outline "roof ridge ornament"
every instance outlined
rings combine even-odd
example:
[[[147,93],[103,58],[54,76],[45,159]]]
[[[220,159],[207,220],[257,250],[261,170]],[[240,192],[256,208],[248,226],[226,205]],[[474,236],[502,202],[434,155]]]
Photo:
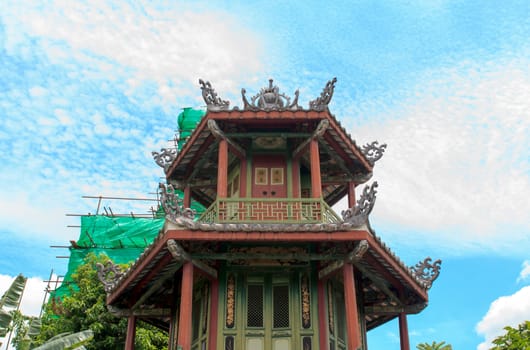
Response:
[[[159,183],[160,195],[160,201],[163,208],[166,214],[166,218],[168,218],[175,222],[189,221],[193,222],[195,215],[195,210],[188,208],[184,208],[182,204],[183,202],[178,196],[174,189],[173,185],[169,184],[166,189],[166,187],[163,183]]]
[[[228,110],[230,102],[227,100],[222,100],[217,94],[211,85],[209,81],[204,82],[202,79],[199,79],[199,84],[201,84],[202,96],[207,105],[207,109],[213,111],[217,111]]]
[[[361,150],[363,154],[372,166],[373,165],[374,165],[376,161],[377,161],[382,158],[383,154],[384,153],[387,146],[387,144],[383,144],[379,146],[378,145],[378,141],[373,141],[372,143],[368,143],[361,148]]]
[[[169,169],[169,168],[173,162],[176,158],[177,154],[177,150],[175,149],[171,149],[161,148],[160,153],[155,151],[151,152],[156,164],[163,168],[166,174]]]
[[[442,261],[439,259],[432,263],[432,258],[428,257],[422,261],[418,262],[416,265],[409,268],[410,270],[416,278],[420,282],[424,285],[425,289],[430,289],[433,283],[438,277],[440,273],[441,265]]]
[[[295,97],[292,103],[290,103],[291,98],[284,94],[279,92],[279,87],[273,84],[273,79],[269,79],[269,86],[261,89],[259,93],[253,96],[249,102],[246,96],[246,91],[243,87],[241,91],[243,103],[244,104],[243,109],[255,111],[262,110],[292,110],[301,109],[298,105],[299,90],[295,90]]]
[[[323,111],[327,109],[333,95],[335,84],[337,82],[337,78],[335,76],[332,80],[328,81],[321,94],[316,100],[310,101],[309,105],[309,109],[317,111]]]
[[[369,214],[370,214],[375,204],[376,196],[377,191],[375,190],[378,186],[378,182],[374,181],[371,186],[365,186],[361,195],[355,206],[346,210],[342,212],[343,221],[354,226],[358,226],[362,225],[367,222]]]

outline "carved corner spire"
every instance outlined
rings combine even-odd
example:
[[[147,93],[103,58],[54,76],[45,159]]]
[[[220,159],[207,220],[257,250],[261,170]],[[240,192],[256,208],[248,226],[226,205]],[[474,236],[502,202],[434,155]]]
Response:
[[[97,274],[98,278],[102,283],[104,287],[105,292],[110,293],[118,281],[124,274],[124,273],[119,266],[114,264],[110,259],[105,264],[97,263],[97,270],[98,270]]]
[[[201,84],[202,95],[205,102],[207,106],[207,109],[211,111],[215,111],[228,110],[230,102],[226,100],[222,100],[217,94],[211,85],[209,81],[204,82],[202,79],[199,79],[199,83]]]
[[[175,159],[176,159],[177,153],[176,149],[168,149],[162,148],[159,153],[155,151],[152,152],[152,155],[155,161],[159,166],[163,168],[166,174],[169,169],[169,168]]]
[[[330,102],[332,98],[334,91],[335,84],[337,80],[336,77],[329,81],[328,81],[321,94],[316,100],[310,101],[309,105],[309,109],[317,111],[323,111],[327,109]]]
[[[386,144],[381,144],[383,145],[378,146],[378,141],[374,141],[374,142],[366,144],[367,145],[363,146],[361,150],[363,154],[370,163],[372,165],[374,165],[376,161],[377,161],[382,158],[383,154],[384,153],[387,146]]]
[[[298,102],[299,91],[295,90],[295,97],[292,103],[290,102],[291,98],[284,94],[279,92],[279,87],[273,84],[273,79],[269,79],[269,86],[261,89],[259,93],[252,97],[249,102],[246,96],[246,91],[244,88],[241,90],[244,110],[250,110],[254,111],[263,110],[288,110],[299,109]]]
[[[166,187],[163,183],[159,183],[160,194],[160,198],[161,204],[166,214],[166,218],[167,218],[176,223],[193,223],[195,216],[195,210],[188,208],[183,208],[182,201],[176,193],[174,188],[171,184]]]
[[[354,226],[359,226],[364,224],[367,222],[369,214],[370,214],[375,204],[376,196],[377,191],[375,190],[378,186],[378,182],[374,182],[371,186],[365,186],[361,195],[355,206],[346,210],[341,212],[343,219],[344,223],[352,224]]]
[[[432,259],[428,256],[423,262],[421,261],[416,264],[416,265],[409,268],[418,281],[424,285],[425,289],[430,289],[433,283],[438,277],[440,273],[441,265],[442,261],[439,259],[432,263]]]

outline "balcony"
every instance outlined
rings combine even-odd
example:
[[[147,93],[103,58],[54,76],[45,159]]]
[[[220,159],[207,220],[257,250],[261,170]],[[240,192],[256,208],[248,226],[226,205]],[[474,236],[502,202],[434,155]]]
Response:
[[[249,198],[225,198],[218,199],[204,212],[198,220],[198,222],[211,223],[246,223],[305,224],[328,223],[339,223],[343,221],[328,205],[322,198],[298,198],[294,199],[280,198],[261,198],[257,199]]]

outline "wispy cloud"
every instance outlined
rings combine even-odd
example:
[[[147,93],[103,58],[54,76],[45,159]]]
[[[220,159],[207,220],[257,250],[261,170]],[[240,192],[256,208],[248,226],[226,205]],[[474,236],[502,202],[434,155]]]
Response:
[[[517,279],[517,281],[518,283],[523,282],[528,280],[530,276],[530,260],[525,260],[522,265],[522,269]]]
[[[152,161],[150,151],[168,146],[176,128],[176,118],[182,106],[202,104],[197,79],[201,77],[215,81],[217,86],[233,89],[234,79],[252,75],[261,65],[259,40],[252,31],[240,27],[235,17],[226,12],[198,10],[176,3],[162,10],[124,2],[117,4],[105,1],[88,4],[61,1],[44,5],[11,1],[0,14],[0,22],[6,39],[3,46],[4,63],[0,69],[4,84],[0,104],[4,114],[0,134],[0,149],[3,169],[0,173],[0,229],[30,236],[26,220],[38,223],[41,236],[58,241],[75,238],[76,233],[65,229],[65,225],[74,223],[63,214],[95,212],[95,203],[80,201],[81,195],[145,196],[155,190],[163,171]],[[146,212],[149,206],[141,204],[116,210]],[[246,55],[240,54],[243,47]]]
[[[529,114],[530,76],[520,61],[493,62],[485,66],[467,63],[450,69],[426,73],[414,90],[415,94],[395,108],[393,115],[376,115],[371,122],[351,128],[355,139],[369,141],[377,139],[388,144],[387,152],[375,167],[375,178],[380,183],[378,201],[374,210],[374,223],[401,227],[400,232],[410,231],[408,242],[445,247],[448,252],[475,251],[490,251],[526,254],[530,244],[528,215],[530,204],[526,194],[530,192],[530,118]]]

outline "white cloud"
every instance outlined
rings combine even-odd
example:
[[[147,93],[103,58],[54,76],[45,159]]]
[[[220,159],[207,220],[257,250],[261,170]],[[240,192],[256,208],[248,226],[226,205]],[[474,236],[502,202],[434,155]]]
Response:
[[[525,254],[530,247],[528,214],[530,206],[527,196],[530,191],[530,155],[528,147],[530,136],[530,72],[517,64],[497,62],[494,66],[477,74],[468,65],[441,72],[430,72],[423,77],[414,97],[407,99],[396,108],[392,117],[376,115],[372,117],[373,122],[355,127],[352,134],[362,144],[375,139],[388,144],[386,155],[376,164],[374,179],[379,181],[378,202],[374,209],[374,223],[383,221],[413,231],[424,231],[426,236],[410,236],[410,240],[450,249],[455,252],[466,250],[485,250]]]
[[[111,78],[119,74],[128,76],[130,87],[133,91],[147,80],[156,82],[163,102],[172,103],[192,84],[197,87],[199,78],[212,80],[217,88],[235,90],[234,79],[254,74],[261,69],[260,40],[249,28],[240,27],[238,19],[227,12],[205,11],[199,12],[190,10],[182,4],[176,4],[161,11],[152,8],[140,9],[129,4],[103,1],[87,4],[67,1],[57,2],[52,5],[30,7],[30,3],[20,3],[15,1],[8,5],[3,17],[8,37],[17,38],[6,43],[9,50],[18,49],[17,40],[22,40],[22,34],[43,38],[43,47],[53,61],[61,62],[72,58],[89,64],[84,74]],[[13,15],[23,11],[24,16]]]
[[[488,350],[491,346],[491,341],[506,332],[502,329],[507,326],[515,327],[524,321],[529,320],[530,310],[530,286],[526,286],[521,289],[512,295],[500,297],[493,302],[486,314],[476,326],[476,332],[484,337],[485,341],[478,345],[477,350]]]
[[[530,260],[527,260],[523,262],[522,266],[523,268],[520,273],[517,279],[517,282],[527,281],[530,276]]]

